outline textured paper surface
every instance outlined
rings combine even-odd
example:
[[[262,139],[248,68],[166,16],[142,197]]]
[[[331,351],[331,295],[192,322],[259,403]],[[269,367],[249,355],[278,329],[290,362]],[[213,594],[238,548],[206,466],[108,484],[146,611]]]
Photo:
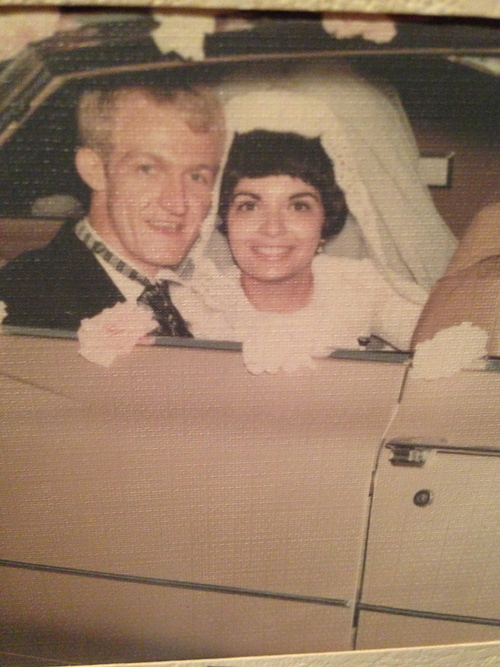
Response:
[[[61,2],[46,0],[25,0],[22,5],[74,5],[81,6],[92,5],[105,7],[114,6],[132,7],[137,6],[167,7],[189,9],[189,8],[218,9],[224,8],[246,10],[281,10],[304,11],[361,12],[368,13],[398,13],[451,16],[467,16],[500,17],[500,4],[498,0],[340,0],[217,0],[144,0],[114,0],[102,2],[98,0],[78,0],[74,2]],[[17,1],[3,0],[1,4],[19,6]]]
[[[86,366],[78,382],[78,373],[71,372],[76,368],[81,369],[84,362],[76,356],[74,342],[57,341],[57,345],[52,345],[52,341],[38,342],[10,338],[3,350],[7,361],[2,368],[3,374],[17,377],[5,390],[3,396],[7,396],[15,403],[10,412],[9,426],[12,430],[12,442],[16,442],[16,437],[21,437],[16,453],[25,463],[27,469],[32,462],[31,455],[33,444],[41,432],[50,434],[60,426],[62,431],[53,442],[58,442],[61,449],[78,450],[78,442],[87,437],[95,438],[95,446],[111,470],[123,452],[119,438],[113,438],[113,445],[116,449],[114,459],[107,450],[106,438],[110,435],[102,428],[100,432],[96,422],[96,415],[105,411],[108,404],[99,405],[102,395],[95,393],[95,387],[110,388],[109,392],[102,391],[107,397],[112,396],[112,409],[107,416],[111,430],[119,422],[127,426],[131,445],[126,461],[122,461],[130,476],[129,483],[122,478],[115,479],[118,491],[108,488],[102,490],[95,486],[96,496],[88,495],[88,507],[96,509],[95,498],[100,491],[117,507],[117,515],[123,514],[119,507],[121,498],[129,499],[144,482],[152,482],[154,475],[161,476],[162,467],[148,467],[153,463],[160,462],[164,435],[164,425],[158,420],[158,411],[147,402],[145,395],[149,388],[153,394],[155,389],[149,384],[155,372],[166,372],[165,356],[162,364],[155,362],[164,350],[139,350],[131,365],[135,368],[131,374],[127,364],[122,365],[114,376],[115,380],[122,378],[125,387],[129,374],[143,401],[139,410],[137,396],[131,396],[120,405],[120,395],[113,387],[113,378],[103,379],[100,369],[89,370]],[[445,667],[459,665],[498,665],[500,646],[496,643],[491,645],[409,649],[393,652],[368,652],[295,658],[290,656],[283,656],[268,663],[264,658],[233,659],[198,661],[197,665],[219,664],[225,667],[292,667],[298,662],[301,666],[322,667],[366,667],[374,665],[400,666],[415,665],[441,665]],[[500,16],[500,6],[498,2],[361,2],[278,2],[217,2],[177,1],[152,3],[139,1],[132,4],[171,7],[229,7],[243,9],[274,9],[400,12],[431,14]],[[482,374],[468,374],[471,384],[465,388],[461,386],[452,397],[457,415],[452,425],[465,440],[460,444],[477,444],[476,422],[479,430],[495,444],[494,414],[495,404],[493,398],[494,392],[498,392],[498,377],[490,373],[487,384]],[[64,600],[59,601],[56,594],[48,605],[42,594],[37,599],[33,591],[41,592],[45,587],[43,575],[30,573],[26,577],[12,578],[10,589],[12,605],[20,590],[24,590],[26,596],[33,595],[32,599],[47,616],[55,618],[59,609],[59,617],[80,622],[86,608],[88,615],[85,619],[89,627],[96,626],[105,629],[109,620],[104,612],[98,619],[93,618],[89,604],[94,598],[95,591],[91,585],[73,589],[69,583],[70,578],[61,575],[61,590],[65,591]],[[235,627],[240,628],[250,636],[249,643],[262,641],[262,645],[277,646],[289,646],[285,633],[291,630],[287,625],[288,617],[281,606],[259,601],[254,604],[237,601],[233,597],[231,601],[237,621]],[[267,396],[269,403],[269,417],[273,428],[255,421],[253,416],[243,415],[243,409],[251,404],[249,394],[236,406],[238,413],[234,418],[236,426],[249,434],[259,432],[263,443],[266,437],[272,440],[269,449],[277,448],[274,459],[283,466],[283,474],[289,482],[296,473],[298,481],[301,472],[297,465],[294,471],[288,469],[290,453],[280,459],[279,450],[280,444],[285,448],[286,443],[280,443],[282,435],[282,426],[279,419],[273,420],[272,408],[278,416],[283,406],[272,402],[277,399],[273,392],[275,386],[270,383],[260,399]],[[218,392],[227,384],[238,385],[238,374],[242,372],[233,359],[226,365],[217,363],[222,356],[231,356],[229,352],[222,353],[216,358],[219,352],[210,352],[213,364],[205,376],[210,381],[199,387],[200,395],[192,394],[193,413],[197,410],[206,413],[215,408],[224,400]],[[200,602],[201,593],[183,593],[175,596],[173,609],[178,611],[178,632],[180,636],[186,627],[205,624],[208,632],[216,614],[227,614],[228,603],[219,594],[211,594],[213,598],[218,598],[215,604]],[[51,514],[50,501],[43,498],[43,494],[69,476],[81,477],[82,469],[71,470],[63,467],[63,457],[53,456],[49,449],[47,460],[52,459],[53,477],[38,479],[35,485],[31,475],[26,476],[27,486],[23,507],[32,519],[36,519],[33,508],[43,507]],[[207,562],[216,561],[221,569],[216,574],[229,578],[240,574],[226,567],[221,556],[230,549],[241,548],[241,558],[238,565],[245,567],[250,575],[255,574],[252,568],[257,560],[262,542],[252,545],[225,543],[221,541],[213,545],[213,550],[195,563],[204,575],[208,572]],[[299,619],[311,634],[318,633],[318,646],[328,646],[330,628],[334,626],[336,630],[347,631],[351,619],[342,618],[336,609],[326,607],[320,617],[313,617],[310,606],[304,605]],[[211,520],[215,524],[218,519],[215,510],[217,506],[229,507],[235,497],[231,488],[226,488],[221,484],[218,488],[199,489],[199,498],[193,500],[187,487],[185,508],[197,501],[198,508],[203,508],[204,503],[211,503],[214,510]],[[441,381],[437,390],[424,383],[415,389],[411,383],[406,387],[409,399],[421,393],[416,402],[420,408],[430,407],[425,404],[425,398],[436,409],[438,421],[446,411],[438,407],[450,391],[450,385],[445,381]],[[364,399],[368,400],[374,386],[383,393],[378,376],[365,384],[358,403],[341,407],[346,415],[344,426],[346,430],[337,435],[336,445],[341,444],[342,436],[348,439],[348,430],[364,410]],[[241,499],[240,513],[245,509],[245,519],[249,525],[254,521],[250,507],[244,504],[250,498],[262,512],[268,511],[273,501],[273,489],[269,486],[262,495],[255,489],[245,498],[245,489],[242,483],[242,476],[237,481]],[[148,612],[160,610],[160,621],[157,627],[157,636],[162,637],[161,621],[173,616],[172,609],[156,606],[153,599],[150,609],[145,609],[139,601],[134,608],[135,614],[131,631],[140,626],[146,627]],[[237,457],[237,449],[243,442],[240,437],[233,441],[227,438],[227,423],[221,418],[220,423],[212,426],[213,431],[205,436],[219,447],[231,451]],[[195,419],[183,428],[182,423],[184,405],[178,399],[170,409],[180,422],[173,430],[180,446],[187,433],[194,437],[200,435],[202,419],[198,425]],[[112,619],[128,614],[126,595],[112,602],[115,589],[111,585],[104,587],[109,597],[103,596],[103,607]],[[165,516],[159,518],[145,511],[136,522],[138,529],[144,529],[144,544],[148,544],[155,530],[167,524]],[[326,459],[333,469],[332,458],[321,458],[331,456],[331,437],[327,428],[321,439],[325,444],[325,452],[316,453],[314,462],[317,468],[306,468],[318,475],[327,472],[324,465]],[[334,578],[326,563],[322,582],[317,577],[317,571],[309,575],[306,567],[302,573],[309,591],[320,594],[323,581]],[[182,391],[182,382],[187,379],[183,373],[183,358],[192,355],[203,355],[200,351],[171,351],[169,356],[173,358],[172,366],[177,367],[177,381]],[[432,436],[437,430],[418,413],[410,416],[414,419],[402,423],[406,429],[412,427],[420,434]],[[314,417],[323,412],[323,426],[328,426],[327,416],[329,407],[326,396],[313,398],[314,405],[311,410]],[[154,492],[168,495],[178,493],[177,483],[172,473],[169,486],[159,479]],[[78,433],[74,431],[76,421],[71,418],[75,403],[84,407],[83,411],[88,411]],[[323,505],[316,503],[310,510],[317,510],[320,516],[329,512],[328,482],[324,479]],[[484,400],[483,419],[478,418],[481,414],[481,409],[474,412],[472,397],[479,406],[483,395],[480,390],[489,383],[491,400]],[[348,374],[342,366],[342,362],[333,361],[338,382],[346,386]],[[306,432],[300,442],[307,448],[311,430],[318,432],[318,424],[303,423]],[[291,574],[293,568],[288,563],[279,574],[286,580],[287,585],[297,585]],[[189,569],[189,564],[182,553],[177,553],[179,571],[174,574],[178,577],[184,576],[183,567]],[[297,400],[291,402],[287,409],[293,418],[297,418],[297,410],[303,410],[303,404]],[[459,416],[468,418],[474,429],[465,436],[466,430],[460,429]],[[86,475],[93,474],[92,451],[82,453],[87,465]],[[314,518],[298,505],[297,512],[307,525],[311,527]],[[65,404],[67,411],[54,409],[53,413],[46,409],[51,400]],[[200,469],[213,472],[203,457],[203,451],[198,452]],[[92,556],[96,553],[88,542],[79,555]],[[233,471],[238,473],[245,470],[241,460],[235,458]],[[181,462],[178,467],[182,474],[188,472],[193,480],[195,473]],[[297,549],[306,559],[308,554],[304,546],[310,546],[299,541]],[[117,555],[126,557],[127,553],[126,534],[120,550]],[[262,531],[264,539],[269,537],[264,526],[257,523],[252,527]],[[38,590],[25,581],[37,578],[41,581]],[[284,562],[284,556],[277,551],[269,554],[279,562]],[[263,471],[272,459],[271,453],[267,459],[263,448]],[[138,429],[137,441],[142,445],[135,450],[133,437],[134,429]],[[32,533],[27,531],[25,537],[28,541],[26,548],[33,546]],[[345,467],[339,466],[344,473],[343,483],[346,487],[344,494],[348,492],[349,480],[345,477]],[[161,559],[155,564],[150,556],[147,565],[152,573]],[[355,379],[362,380],[360,372],[352,381],[351,392],[356,394]],[[39,357],[31,369],[23,360]],[[371,633],[380,634],[383,628],[373,625]],[[361,460],[360,450],[355,446],[352,454]],[[496,628],[486,627],[485,638],[490,631],[493,638]],[[79,5],[98,5],[103,3],[79,1]],[[130,2],[114,2],[115,6],[132,6]],[[279,534],[279,516],[275,516],[275,531]],[[203,527],[203,512],[199,520],[201,528],[210,528],[209,522]],[[302,651],[299,640],[291,646],[298,651]],[[54,542],[47,534],[48,542],[47,549],[53,548]],[[333,400],[332,413],[338,413],[339,407]],[[28,495],[34,493],[34,501],[29,508]],[[56,547],[61,536],[56,530],[54,534]],[[137,363],[141,357],[148,357],[148,362],[144,364]],[[68,530],[77,530],[76,526],[68,521]],[[227,377],[227,368],[232,368],[233,377]],[[71,515],[71,497],[68,496],[68,510]],[[56,353],[56,348],[66,348],[61,355]],[[61,426],[61,412],[66,412],[66,417]],[[196,648],[202,655],[203,647],[201,642]],[[352,452],[345,451],[347,463]],[[186,667],[192,663],[185,662],[168,664],[181,664]],[[194,449],[187,447],[187,455],[192,454]],[[382,615],[373,613],[379,623]],[[292,394],[300,389],[288,387]],[[228,626],[228,634],[237,630]],[[75,488],[70,482],[68,488],[75,492]],[[317,543],[322,543],[322,536],[317,536]],[[250,460],[251,440],[247,452]],[[337,573],[337,580],[342,581],[342,575]],[[145,422],[140,422],[138,416],[146,418]],[[313,453],[318,445],[312,442]],[[380,375],[384,375],[383,369],[377,369]],[[452,389],[460,380],[456,377]],[[467,410],[463,410],[465,395]],[[457,628],[456,641],[461,636]],[[171,547],[175,556],[176,544]],[[151,598],[159,598],[152,591]],[[65,363],[60,362],[65,358],[71,359]],[[361,421],[366,425],[366,414]],[[290,617],[296,616],[295,607]],[[20,619],[25,611],[20,608]],[[210,480],[210,474],[201,476]],[[203,401],[203,391],[208,399]],[[38,456],[43,457],[43,452],[38,452]],[[343,519],[348,523],[349,515]],[[402,367],[396,374],[403,373]],[[368,455],[365,462],[372,460]],[[49,5],[54,5],[59,3],[43,3]],[[247,585],[256,584],[250,580]],[[261,625],[254,622],[257,618]],[[69,396],[60,396],[66,392]],[[142,491],[146,497],[148,491]],[[358,493],[357,502],[361,502]],[[338,524],[342,526],[340,518]]]

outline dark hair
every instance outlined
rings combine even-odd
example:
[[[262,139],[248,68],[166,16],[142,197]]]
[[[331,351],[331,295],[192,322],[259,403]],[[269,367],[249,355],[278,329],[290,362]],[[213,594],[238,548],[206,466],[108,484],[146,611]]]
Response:
[[[220,220],[219,230],[227,236],[227,216],[232,199],[233,192],[242,178],[258,178],[277,175],[287,175],[301,179],[319,191],[325,214],[321,237],[326,239],[339,233],[344,226],[348,210],[343,193],[335,181],[333,164],[323,148],[319,138],[307,138],[299,134],[274,132],[262,130],[256,130],[243,134],[236,134],[232,144],[222,178],[218,213]]]

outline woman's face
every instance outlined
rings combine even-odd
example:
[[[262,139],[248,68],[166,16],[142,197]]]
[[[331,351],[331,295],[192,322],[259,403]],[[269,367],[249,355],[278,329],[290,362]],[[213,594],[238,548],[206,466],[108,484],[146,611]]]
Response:
[[[324,220],[324,211],[319,190],[299,179],[285,174],[258,178],[242,178],[234,190],[227,218],[228,236],[233,257],[244,275],[261,282],[278,282],[310,274],[312,261],[321,239],[321,232]]]

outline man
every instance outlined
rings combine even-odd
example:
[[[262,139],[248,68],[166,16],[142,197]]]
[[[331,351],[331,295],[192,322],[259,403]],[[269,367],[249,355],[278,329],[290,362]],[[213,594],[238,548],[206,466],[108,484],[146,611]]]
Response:
[[[204,86],[169,90],[139,86],[86,91],[80,100],[78,118],[81,145],[76,154],[76,166],[81,177],[92,190],[89,216],[75,225],[66,223],[47,247],[18,256],[0,271],[0,299],[6,303],[7,315],[4,324],[77,330],[83,318],[91,317],[121,301],[138,299],[153,308],[159,327],[156,334],[190,336],[189,331],[170,299],[167,280],[156,285],[157,276],[175,281],[177,276],[172,270],[182,261],[197,238],[201,224],[209,209],[214,181],[221,157],[224,131],[221,109],[215,96]]]

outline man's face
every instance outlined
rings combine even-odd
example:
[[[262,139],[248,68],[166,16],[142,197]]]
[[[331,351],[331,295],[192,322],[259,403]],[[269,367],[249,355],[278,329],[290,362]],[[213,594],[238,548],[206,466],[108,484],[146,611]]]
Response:
[[[140,90],[132,90],[117,101],[111,135],[111,152],[106,163],[103,195],[105,204],[102,214],[91,220],[92,225],[114,251],[151,277],[162,267],[176,265],[184,258],[198,235],[201,224],[209,209],[214,181],[220,159],[221,148],[219,135],[215,132],[193,132],[186,123],[175,106],[167,102],[158,102]]]

